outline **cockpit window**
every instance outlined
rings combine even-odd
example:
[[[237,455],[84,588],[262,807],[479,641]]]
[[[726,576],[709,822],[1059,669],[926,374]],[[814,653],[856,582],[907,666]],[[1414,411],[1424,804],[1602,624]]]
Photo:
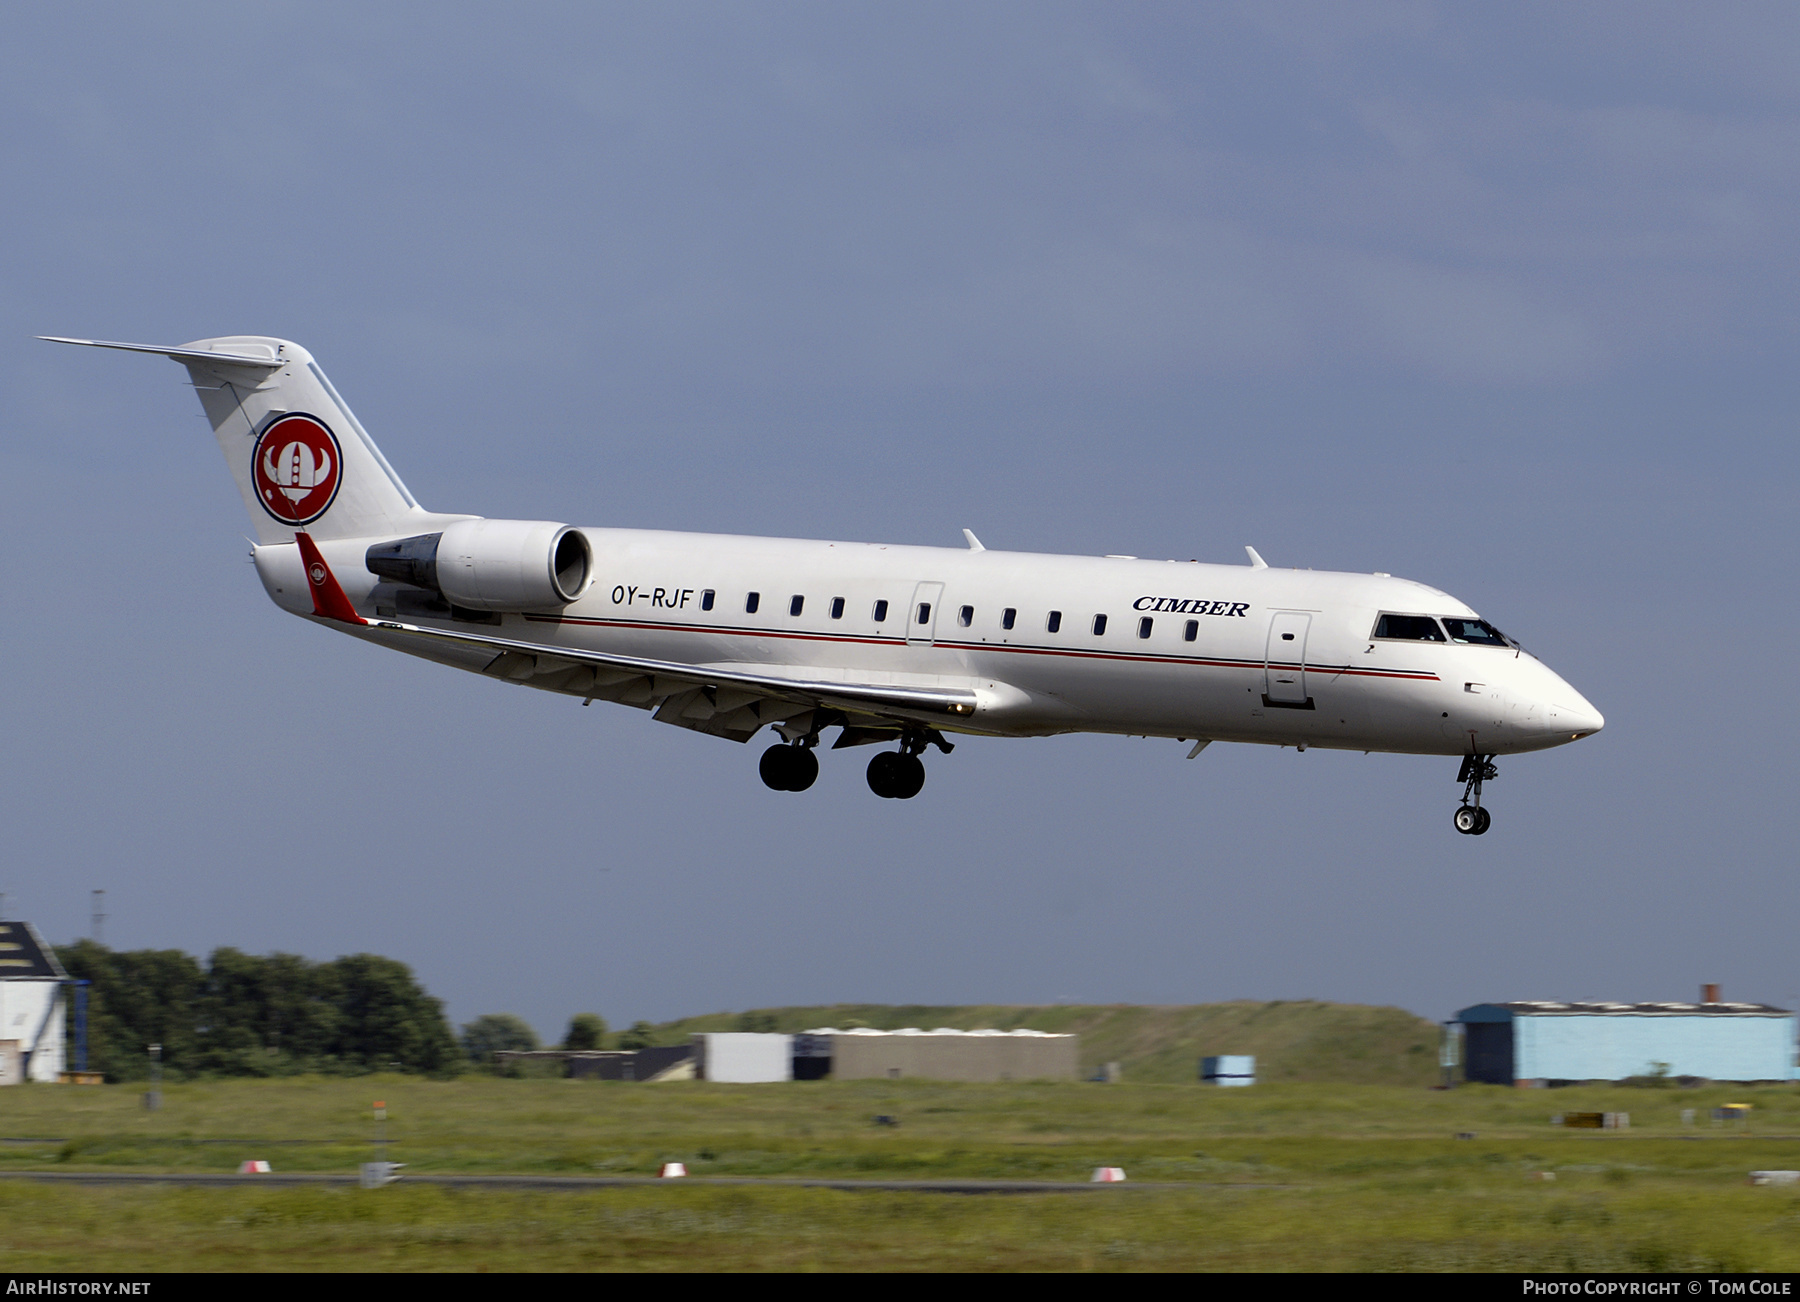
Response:
[[[1461,619],[1446,617],[1443,622],[1452,642],[1502,647],[1511,645],[1504,635],[1484,620]]]
[[[1433,642],[1442,642],[1446,640],[1435,619],[1426,616],[1389,614],[1383,614],[1379,617],[1373,637],[1379,638]]]

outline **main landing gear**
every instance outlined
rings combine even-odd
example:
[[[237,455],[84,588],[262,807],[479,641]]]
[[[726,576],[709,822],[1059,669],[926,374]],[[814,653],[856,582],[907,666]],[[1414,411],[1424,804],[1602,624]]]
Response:
[[[925,782],[925,768],[912,748],[909,740],[900,752],[880,752],[873,757],[867,769],[868,786],[877,796],[888,799],[911,799],[919,793]]]
[[[797,792],[805,791],[813,785],[819,773],[819,763],[811,748],[804,744],[779,744],[767,749],[759,763],[759,773],[766,786],[773,790]]]
[[[833,748],[899,739],[900,750],[876,753],[867,769],[868,783],[874,794],[885,799],[911,799],[919,794],[925,782],[925,770],[919,755],[932,744],[947,754],[954,748],[935,728],[869,728],[844,726],[844,731]],[[773,790],[798,792],[808,790],[818,778],[820,765],[814,750],[819,741],[817,728],[803,734],[796,728],[791,734],[784,732],[785,742],[770,747],[761,757],[758,770],[765,785]]]
[[[1491,824],[1490,812],[1481,805],[1482,784],[1497,777],[1497,769],[1489,755],[1469,755],[1464,757],[1457,779],[1466,785],[1462,803],[1454,813],[1453,823],[1459,833],[1470,835],[1483,835]]]

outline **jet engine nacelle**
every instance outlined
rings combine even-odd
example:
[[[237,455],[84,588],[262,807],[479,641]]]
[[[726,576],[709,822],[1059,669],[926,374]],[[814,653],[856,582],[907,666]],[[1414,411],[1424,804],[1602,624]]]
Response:
[[[485,611],[518,611],[564,606],[578,598],[591,579],[593,556],[584,534],[557,522],[477,519],[457,522],[440,532],[370,546],[366,554],[367,570],[381,577],[440,593],[452,606]]]

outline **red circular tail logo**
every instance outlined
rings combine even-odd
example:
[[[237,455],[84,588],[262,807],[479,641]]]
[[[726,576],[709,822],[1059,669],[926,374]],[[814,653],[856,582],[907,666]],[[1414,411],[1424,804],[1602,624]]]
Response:
[[[308,414],[292,413],[280,417],[265,428],[252,450],[252,475],[259,501],[271,516],[287,525],[301,526],[320,518],[331,505],[341,484],[341,451],[335,436],[321,420]]]

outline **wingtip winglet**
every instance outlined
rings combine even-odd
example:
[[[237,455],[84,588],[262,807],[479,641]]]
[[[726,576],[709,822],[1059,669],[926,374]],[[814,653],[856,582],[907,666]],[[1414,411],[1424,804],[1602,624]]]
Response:
[[[295,541],[299,548],[313,601],[315,615],[360,626],[370,623],[359,615],[338,582],[314,541],[304,531],[296,531]]]

